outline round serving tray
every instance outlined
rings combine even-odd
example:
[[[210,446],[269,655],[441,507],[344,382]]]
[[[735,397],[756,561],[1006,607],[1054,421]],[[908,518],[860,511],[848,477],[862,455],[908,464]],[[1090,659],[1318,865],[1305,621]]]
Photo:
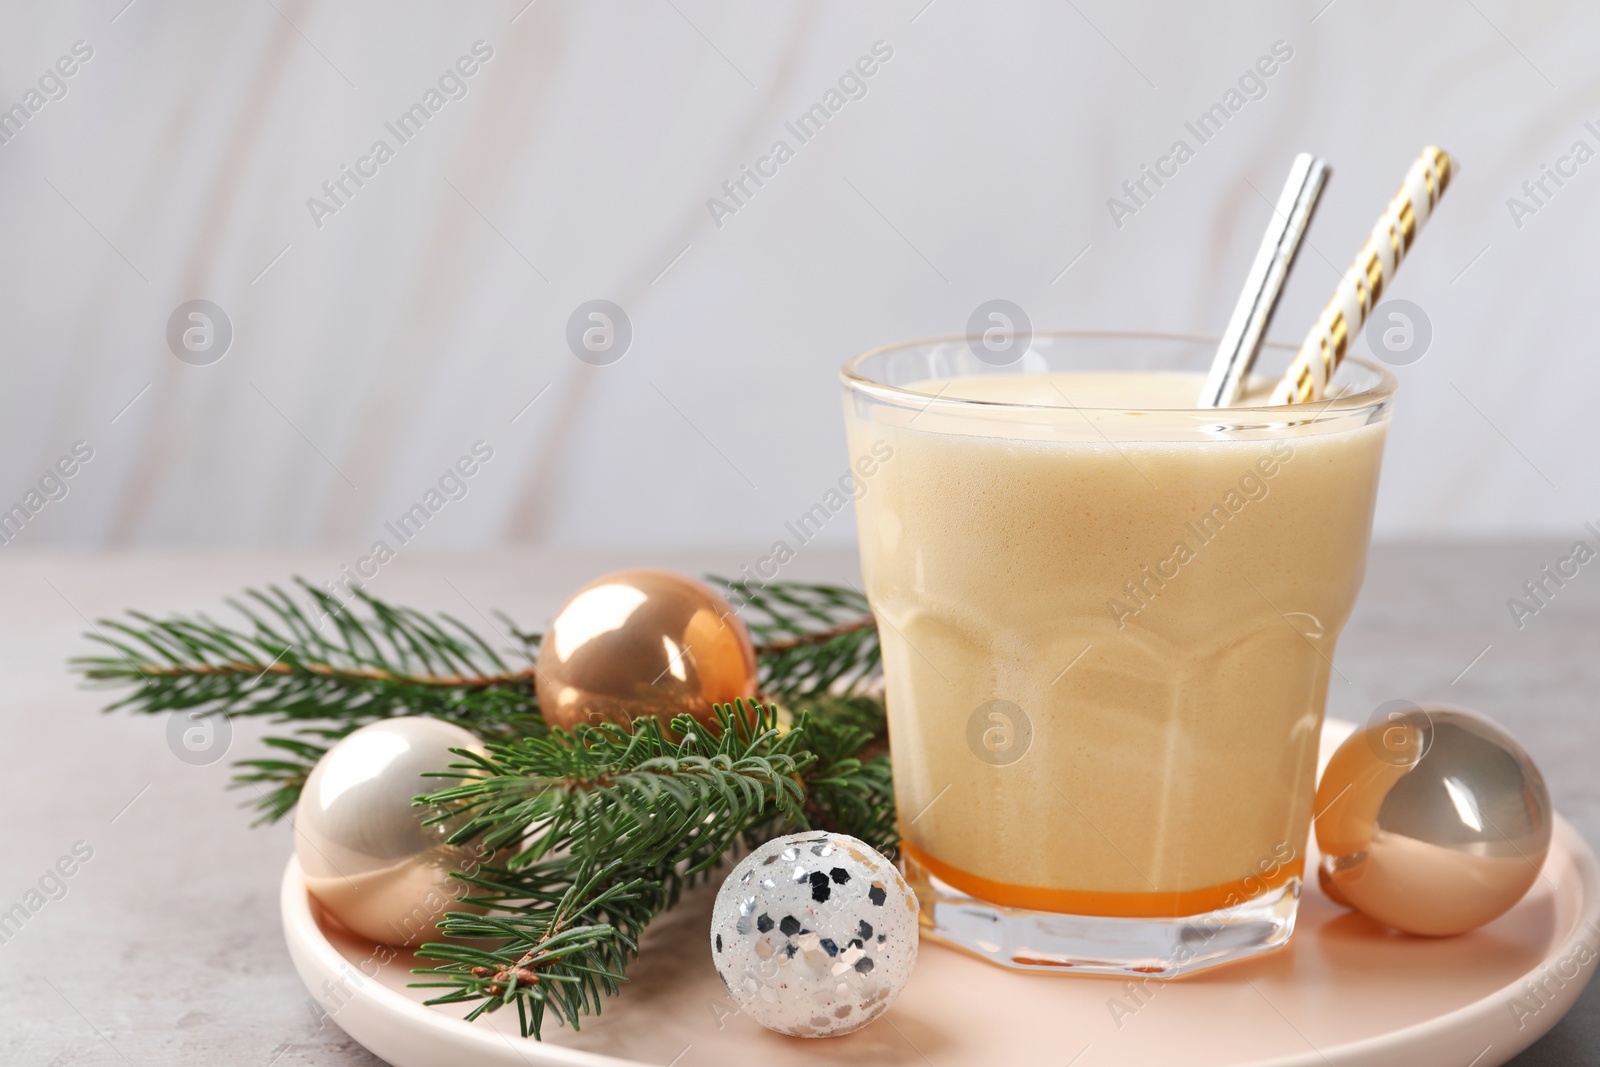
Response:
[[[394,1067],[488,1067],[760,1064],[764,1067],[835,1062],[849,1067],[1038,1064],[1077,1067],[1171,1065],[1486,1067],[1502,1064],[1549,1030],[1577,999],[1600,959],[1600,862],[1569,825],[1559,817],[1542,878],[1511,912],[1477,931],[1454,938],[1429,939],[1397,934],[1333,904],[1312,884],[1305,889],[1292,942],[1276,953],[1144,988],[1118,979],[1013,973],[925,941],[909,985],[890,1011],[866,1028],[844,1038],[809,1040],[768,1032],[736,1011],[713,968],[707,933],[714,887],[702,887],[650,927],[626,988],[578,1032],[550,1023],[541,1042],[519,1037],[514,1010],[463,1022],[464,1008],[425,1008],[426,990],[408,988],[417,960],[356,938],[325,915],[308,893],[292,858],[282,880],[281,911],[289,951],[302,980],[333,1023]],[[1323,732],[1323,761],[1353,726],[1330,721]],[[1312,842],[1307,869],[1318,859]]]

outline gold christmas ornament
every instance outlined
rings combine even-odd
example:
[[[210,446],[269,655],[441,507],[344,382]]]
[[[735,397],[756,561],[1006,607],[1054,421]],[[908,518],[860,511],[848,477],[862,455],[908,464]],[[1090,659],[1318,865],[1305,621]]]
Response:
[[[1324,771],[1316,797],[1316,836],[1324,857],[1318,879],[1330,898],[1402,931],[1435,937],[1467,932],[1495,919],[1516,904],[1536,880],[1552,839],[1552,810],[1542,776],[1519,744],[1497,725],[1465,709],[1440,704],[1420,705],[1397,702],[1341,744]]]
[[[749,633],[727,602],[704,583],[669,571],[644,568],[614,572],[583,587],[559,610],[543,637],[537,662],[536,688],[543,716],[553,726],[571,728],[582,722],[626,724],[636,717],[649,714],[665,724],[678,714],[689,714],[708,726],[715,725],[713,705],[755,696],[757,689],[756,657]]]
[[[465,729],[427,717],[398,717],[363,726],[338,742],[319,761],[308,778],[295,812],[296,854],[310,892],[334,918],[358,935],[388,945],[411,946],[439,938],[436,925],[446,912],[472,910],[456,902],[468,889],[449,872],[473,873],[486,857],[473,847],[446,844],[449,826],[423,822],[438,812],[412,804],[413,797],[450,788],[451,780],[422,776],[464,762],[451,748],[485,751],[479,739]]]

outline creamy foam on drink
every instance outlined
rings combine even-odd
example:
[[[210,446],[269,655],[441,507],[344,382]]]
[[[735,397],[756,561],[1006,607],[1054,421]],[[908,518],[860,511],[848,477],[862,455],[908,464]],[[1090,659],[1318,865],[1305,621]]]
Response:
[[[1129,409],[1192,409],[1204,377],[1196,373],[990,374],[926,382],[910,388],[929,395],[991,402],[987,416],[898,409],[869,421],[847,418],[854,459],[881,439],[893,448],[857,505],[864,576],[882,636],[898,811],[910,853],[954,885],[997,903],[1107,914],[1193,913],[1237,902],[1299,871],[1315,784],[1315,760],[1334,643],[1361,585],[1386,424],[1351,421],[1218,432],[1204,428],[1218,413],[1128,415]]]

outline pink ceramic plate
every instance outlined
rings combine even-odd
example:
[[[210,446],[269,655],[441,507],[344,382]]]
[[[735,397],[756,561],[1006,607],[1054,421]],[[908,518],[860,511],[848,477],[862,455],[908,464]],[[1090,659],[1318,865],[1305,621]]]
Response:
[[[514,1011],[468,1023],[460,1011],[423,1007],[424,991],[407,988],[414,959],[404,954],[380,966],[383,955],[326,919],[305,891],[298,865],[291,859],[282,882],[282,915],[290,953],[307,987],[345,1032],[396,1067],[484,1067],[750,1064],[759,1067],[822,1063],[932,1067],[980,1064],[1120,1065],[1364,1065],[1490,1067],[1503,1063],[1545,1033],[1575,1002],[1600,957],[1600,863],[1568,824],[1559,818],[1543,877],[1513,911],[1471,935],[1435,940],[1397,935],[1330,903],[1313,884],[1305,890],[1292,943],[1277,953],[1145,989],[1114,979],[1010,973],[925,941],[910,984],[885,1017],[851,1036],[829,1040],[790,1039],[764,1030],[734,1010],[712,965],[707,933],[713,888],[700,890],[650,928],[630,986],[577,1032],[551,1024],[542,1043],[519,1038]],[[1323,759],[1352,726],[1331,721],[1324,730]]]

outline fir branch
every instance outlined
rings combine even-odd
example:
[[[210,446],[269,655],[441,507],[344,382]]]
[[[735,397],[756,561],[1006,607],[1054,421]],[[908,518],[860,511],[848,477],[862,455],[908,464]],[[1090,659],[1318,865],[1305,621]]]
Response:
[[[718,854],[756,814],[775,813],[799,820],[802,794],[795,777],[811,760],[798,746],[801,733],[779,731],[773,710],[739,703],[717,708],[718,730],[709,730],[689,716],[678,716],[667,733],[654,718],[642,717],[625,727],[604,722],[488,746],[488,756],[459,752],[468,762],[437,776],[461,779],[461,784],[430,795],[425,802],[442,808],[433,821],[451,823],[454,844],[477,840],[492,850],[520,841],[522,863],[567,850],[595,863],[678,864],[708,842]]]
[[[79,657],[71,664],[92,686],[132,688],[106,708],[154,715],[181,709],[203,715],[262,716],[297,727],[290,736],[266,739],[288,757],[242,760],[233,784],[254,789],[263,821],[274,820],[291,809],[306,775],[328,745],[366,723],[397,715],[428,715],[460,725],[489,740],[542,733],[532,668],[538,637],[517,632],[521,647],[509,653],[527,662],[519,668],[463,623],[449,615],[432,616],[390,604],[359,590],[345,602],[296,578],[299,600],[277,585],[227,601],[246,625],[223,625],[204,615],[163,619],[131,611],[131,621],[101,620],[98,631],[85,635],[109,649],[111,654]]]
[[[518,646],[503,655],[473,630],[450,615],[433,616],[387,603],[358,589],[345,602],[297,577],[294,595],[276,585],[227,601],[247,625],[221,624],[204,615],[160,619],[135,611],[125,620],[102,620],[98,631],[87,635],[112,654],[77,658],[72,665],[91,685],[131,688],[106,709],[153,714],[184,710],[204,715],[261,716],[296,727],[290,735],[265,738],[277,754],[238,761],[233,786],[252,789],[262,821],[273,821],[291,809],[308,772],[329,745],[362,725],[396,715],[430,715],[462,726],[489,740],[541,735],[533,663],[541,638],[502,616],[503,629]],[[864,597],[853,590],[814,584],[723,582],[745,609],[758,650],[763,695],[791,704],[869,685],[877,678],[878,641]]]
[[[465,1017],[470,1020],[515,1002],[523,1036],[539,1037],[547,1010],[577,1030],[583,1015],[600,1013],[603,997],[618,993],[628,961],[637,953],[639,935],[657,912],[676,901],[675,883],[640,876],[654,873],[628,864],[600,866],[560,857],[517,872],[502,868],[487,868],[471,883],[485,894],[468,897],[462,902],[501,909],[488,915],[453,912],[446,916],[443,926],[459,942],[426,944],[417,951],[420,958],[442,961],[440,966],[413,971],[427,980],[414,983],[417,987],[449,989],[428,1004],[477,1003]]]
[[[867,730],[806,711],[789,731],[780,731],[774,711],[758,704],[750,715],[742,703],[718,709],[720,730],[712,733],[685,716],[672,723],[673,742],[654,719],[638,719],[627,729],[609,724],[552,732],[547,737],[489,746],[489,756],[458,752],[468,760],[447,775],[463,783],[418,800],[449,811],[439,819],[461,820],[451,840],[517,849],[503,865],[466,879],[477,890],[463,902],[490,910],[488,915],[449,913],[441,931],[462,943],[423,945],[418,957],[444,962],[419,972],[424,987],[450,990],[429,1003],[477,1002],[469,1018],[516,1003],[523,1035],[538,1037],[547,1012],[574,1029],[620,987],[645,925],[723,858],[736,841],[819,826],[869,834],[868,841],[885,847],[892,838],[892,797],[886,803],[887,764],[867,766],[844,752],[871,739]]]
[[[794,723],[784,731],[771,704],[719,708],[718,729],[707,729],[682,716],[664,730],[655,718],[551,731],[539,716],[532,666],[541,638],[502,619],[516,647],[503,654],[458,620],[394,606],[359,591],[346,603],[297,579],[301,601],[275,586],[229,602],[245,625],[222,625],[205,616],[101,621],[103,633],[89,634],[109,652],[72,662],[90,684],[132,689],[106,710],[262,716],[293,731],[264,739],[270,753],[240,762],[234,784],[255,789],[264,822],[291,809],[307,776],[328,747],[362,725],[394,715],[425,714],[463,726],[487,741],[488,756],[461,751],[463,762],[437,775],[457,782],[418,802],[444,805],[457,843],[475,839],[497,853],[496,864],[457,876],[473,890],[462,902],[483,913],[450,912],[440,926],[455,942],[426,945],[420,954],[441,964],[418,972],[427,987],[447,990],[431,1003],[474,1003],[468,1018],[515,1003],[523,1034],[537,1037],[548,1015],[575,1028],[621,987],[645,926],[738,846],[807,827],[850,833],[885,851],[897,842],[883,706],[876,694],[880,651],[865,599],[851,589],[795,583],[726,583],[756,639],[762,692],[783,702]]]
[[[347,603],[296,578],[304,604],[276,585],[226,602],[251,625],[247,630],[220,624],[206,616],[157,619],[140,612],[129,613],[142,627],[117,620],[101,620],[102,631],[86,635],[118,654],[77,658],[72,662],[88,682],[109,686],[134,685],[134,691],[107,708],[149,713],[192,708],[203,712],[332,720],[395,714],[400,709],[464,722],[469,719],[511,728],[488,731],[512,735],[535,710],[531,661],[538,639],[523,634],[525,667],[512,670],[503,656],[463,623],[446,613],[434,618],[409,608],[394,607],[358,589]]]

